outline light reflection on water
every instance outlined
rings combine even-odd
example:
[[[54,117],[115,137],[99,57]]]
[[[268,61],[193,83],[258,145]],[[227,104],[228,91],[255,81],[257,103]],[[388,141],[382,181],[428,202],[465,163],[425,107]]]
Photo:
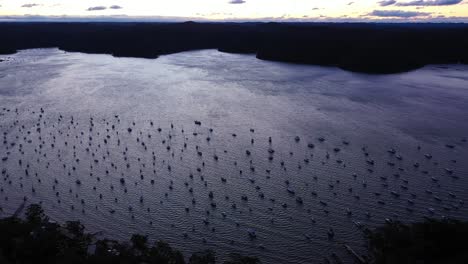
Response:
[[[365,253],[362,232],[356,223],[371,227],[382,224],[386,218],[413,221],[432,215],[428,208],[434,208],[433,218],[445,216],[468,220],[468,214],[464,203],[468,198],[468,165],[462,162],[468,157],[466,138],[468,134],[468,78],[466,66],[430,67],[404,74],[380,76],[348,73],[337,69],[260,61],[251,56],[226,54],[211,50],[174,54],[153,60],[70,53],[50,49],[22,51],[0,63],[0,131],[8,143],[0,145],[0,155],[9,159],[1,162],[2,176],[0,197],[3,216],[13,213],[26,195],[30,202],[42,201],[46,212],[55,220],[80,219],[91,232],[104,231],[105,236],[126,240],[132,233],[148,234],[151,239],[166,240],[186,254],[208,248],[215,249],[221,260],[231,251],[258,256],[266,263],[301,263],[320,262],[334,252],[346,262],[352,262],[341,243],[349,244],[359,252]],[[249,240],[248,229],[256,229],[257,239]],[[332,227],[336,236],[331,241],[326,232]],[[297,197],[302,197],[303,204],[296,202]],[[386,152],[393,147],[397,154]],[[40,119],[40,108],[45,109]]]

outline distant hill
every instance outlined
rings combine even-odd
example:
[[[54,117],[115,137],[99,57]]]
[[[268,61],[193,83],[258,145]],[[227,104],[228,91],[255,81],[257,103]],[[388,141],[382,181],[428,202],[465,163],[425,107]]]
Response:
[[[0,53],[9,54],[21,49],[56,47],[66,51],[74,51],[88,53],[102,53],[126,57],[156,58],[160,55],[192,50],[207,49],[217,49],[223,52],[256,54],[258,59],[286,62],[340,67],[345,70],[368,73],[392,73],[408,71],[429,64],[443,64],[468,63],[468,25],[464,24],[416,24],[342,23],[198,23],[190,21],[182,23],[111,23],[107,22],[97,23],[0,23]]]

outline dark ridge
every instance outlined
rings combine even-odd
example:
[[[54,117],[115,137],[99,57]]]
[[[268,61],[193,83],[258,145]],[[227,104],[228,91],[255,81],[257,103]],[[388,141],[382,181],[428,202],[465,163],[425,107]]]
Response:
[[[468,24],[389,24],[367,23],[200,23],[189,21],[182,23],[8,23],[0,23],[1,40],[0,47],[0,54],[11,54],[21,49],[55,47],[68,51],[112,54],[113,56],[128,57],[156,58],[160,55],[200,49],[217,49],[223,52],[256,54],[257,58],[265,60],[339,67],[346,70],[367,73],[393,73],[409,71],[430,64],[468,64]]]

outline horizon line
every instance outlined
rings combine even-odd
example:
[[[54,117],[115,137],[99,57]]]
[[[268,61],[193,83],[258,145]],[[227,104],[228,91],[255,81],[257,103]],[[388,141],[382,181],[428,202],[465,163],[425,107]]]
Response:
[[[206,23],[269,23],[273,22],[280,23],[400,23],[410,24],[419,23],[430,23],[435,24],[439,23],[444,24],[451,23],[464,24],[468,23],[468,17],[437,17],[422,19],[384,18],[380,19],[362,18],[287,18],[275,17],[253,18],[248,19],[244,18],[218,19],[209,19],[197,17],[180,17],[158,16],[128,16],[124,15],[110,16],[69,16],[65,15],[57,16],[26,15],[18,16],[0,16],[0,23],[3,22],[118,22],[141,23],[146,23],[150,22],[157,23],[181,23],[185,22]]]

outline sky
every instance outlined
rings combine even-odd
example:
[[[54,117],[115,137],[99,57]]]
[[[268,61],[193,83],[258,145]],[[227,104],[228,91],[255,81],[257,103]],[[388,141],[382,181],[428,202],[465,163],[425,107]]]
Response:
[[[203,21],[207,20],[214,21],[347,21],[401,21],[460,22],[468,22],[468,0],[0,0],[0,20],[44,20],[48,19],[71,20],[132,20],[179,21],[186,20]]]

